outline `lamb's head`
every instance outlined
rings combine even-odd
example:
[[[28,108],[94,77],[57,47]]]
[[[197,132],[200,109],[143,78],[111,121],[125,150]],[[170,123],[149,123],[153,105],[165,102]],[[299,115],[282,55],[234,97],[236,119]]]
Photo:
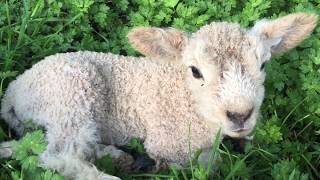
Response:
[[[150,57],[183,64],[186,71],[186,80],[194,98],[199,112],[207,121],[220,125],[224,134],[233,137],[242,137],[250,133],[254,129],[264,95],[264,86],[265,74],[264,67],[266,62],[270,59],[271,55],[284,52],[294,47],[309,35],[316,26],[317,17],[314,15],[310,15],[302,13],[296,13],[275,20],[269,21],[264,20],[257,22],[253,28],[249,29],[243,29],[237,24],[223,23],[212,23],[202,27],[199,31],[188,35],[185,33],[171,28],[167,29],[153,28],[137,28],[132,30],[128,36],[130,41],[135,48],[143,54]]]

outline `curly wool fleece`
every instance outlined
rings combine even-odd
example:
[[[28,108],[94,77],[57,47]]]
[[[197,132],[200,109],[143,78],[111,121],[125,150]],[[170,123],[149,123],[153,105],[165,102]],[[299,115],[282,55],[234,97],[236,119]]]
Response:
[[[166,64],[161,65],[149,59],[119,56],[110,54],[91,52],[77,52],[73,53],[58,54],[51,56],[36,64],[10,84],[2,104],[2,115],[9,125],[19,133],[23,133],[23,125],[21,121],[31,119],[35,122],[47,128],[48,142],[48,149],[52,145],[62,148],[67,143],[75,143],[75,147],[91,151],[89,145],[95,143],[112,144],[120,146],[127,144],[131,137],[136,137],[142,139],[148,154],[153,158],[164,158],[168,160],[183,163],[187,161],[188,146],[189,142],[188,136],[190,127],[192,150],[210,146],[216,133],[218,127],[210,128],[205,121],[195,113],[190,91],[186,88],[183,67]]]

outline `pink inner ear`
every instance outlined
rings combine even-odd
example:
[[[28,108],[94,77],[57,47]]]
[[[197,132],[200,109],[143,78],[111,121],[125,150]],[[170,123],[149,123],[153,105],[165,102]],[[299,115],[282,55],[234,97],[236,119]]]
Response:
[[[181,51],[184,46],[185,42],[185,38],[184,33],[174,29],[147,28],[136,28],[131,31],[128,35],[129,41],[136,50],[148,57],[160,58],[161,59],[172,59],[174,60],[181,57]]]
[[[270,38],[265,40],[265,44],[266,44],[268,48],[269,46],[272,53],[277,49],[278,49],[280,44],[281,44],[282,38],[280,37],[276,38]]]

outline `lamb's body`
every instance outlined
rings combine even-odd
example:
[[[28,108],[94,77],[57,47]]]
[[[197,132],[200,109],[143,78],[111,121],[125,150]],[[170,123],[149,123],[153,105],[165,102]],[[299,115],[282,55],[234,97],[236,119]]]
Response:
[[[191,143],[192,150],[209,147],[215,136],[218,126],[209,128],[206,122],[196,113],[191,94],[186,86],[183,66],[161,63],[145,58],[126,57],[109,54],[90,52],[79,52],[75,53],[58,54],[48,57],[34,66],[10,84],[3,102],[2,114],[9,124],[21,134],[24,129],[20,121],[31,119],[49,130],[49,142],[64,138],[75,138],[68,134],[81,128],[83,123],[84,127],[82,136],[91,137],[97,128],[95,141],[108,145],[125,145],[130,138],[136,137],[142,139],[149,155],[153,158],[158,159],[162,158],[175,163],[185,164],[188,157],[188,144]],[[66,137],[50,137],[50,134],[62,135]],[[191,138],[189,141],[189,126]],[[93,125],[87,128],[88,123]],[[65,143],[66,139],[60,142]]]
[[[60,54],[48,57],[20,76],[10,84],[2,102],[1,114],[11,127],[21,134],[24,128],[22,121],[30,119],[46,128],[48,144],[46,151],[41,155],[42,165],[58,170],[65,176],[80,179],[108,179],[112,177],[98,171],[87,161],[102,144],[109,145],[125,145],[129,139],[134,137],[142,139],[148,154],[158,162],[162,159],[174,163],[185,164],[189,156],[189,145],[191,145],[191,153],[199,149],[204,150],[198,160],[205,165],[208,160],[208,149],[214,140],[219,129],[221,128],[222,136],[243,137],[247,135],[254,129],[264,94],[263,82],[265,78],[264,65],[272,54],[282,52],[294,47],[312,32],[316,24],[317,16],[297,13],[272,21],[263,21],[257,24],[250,30],[244,30],[239,25],[224,23],[212,23],[203,27],[191,36],[174,29],[138,28],[131,31],[128,36],[133,46],[149,58],[137,58],[90,52],[83,52]],[[120,152],[108,146],[110,152]]]

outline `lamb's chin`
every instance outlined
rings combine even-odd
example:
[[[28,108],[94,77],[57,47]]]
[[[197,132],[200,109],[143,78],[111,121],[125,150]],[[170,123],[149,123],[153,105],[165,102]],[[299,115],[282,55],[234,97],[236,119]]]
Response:
[[[238,131],[236,131],[228,129],[228,130],[224,132],[225,134],[226,135],[233,138],[241,138],[245,137],[250,134],[252,130],[250,129],[246,129]]]

